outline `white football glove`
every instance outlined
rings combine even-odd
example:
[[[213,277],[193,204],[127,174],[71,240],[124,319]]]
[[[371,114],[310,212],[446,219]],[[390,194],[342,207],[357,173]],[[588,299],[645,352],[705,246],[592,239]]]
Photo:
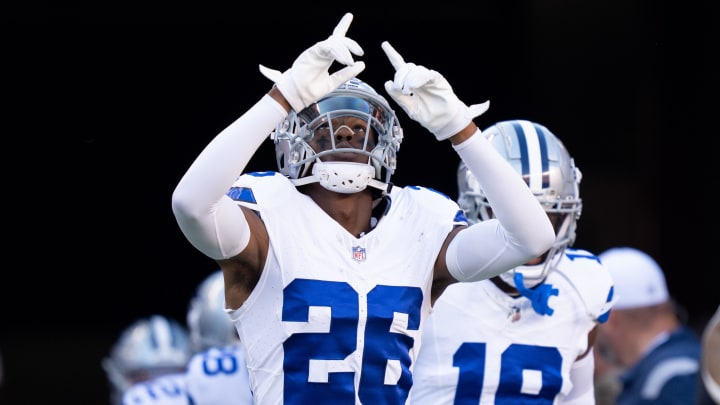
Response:
[[[352,54],[361,56],[365,53],[357,42],[345,36],[354,16],[350,13],[346,13],[335,28],[332,34],[326,40],[318,42],[300,54],[293,64],[291,68],[283,73],[260,65],[259,67],[262,74],[273,81],[294,110],[298,112],[357,75],[366,67],[363,61],[354,62]],[[334,61],[347,66],[332,74],[329,73],[329,69]]]
[[[484,113],[489,107],[489,101],[479,104],[468,106],[458,99],[447,80],[439,72],[411,63],[406,63],[402,57],[388,42],[384,41],[381,46],[396,71],[394,80],[385,82],[385,88],[388,94],[401,106],[408,116],[419,123],[435,135],[438,140],[444,140],[458,133],[470,123],[472,119]]]

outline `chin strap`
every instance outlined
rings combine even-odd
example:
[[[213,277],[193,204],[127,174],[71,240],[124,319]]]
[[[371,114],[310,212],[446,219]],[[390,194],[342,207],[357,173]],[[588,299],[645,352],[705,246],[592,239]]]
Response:
[[[389,193],[392,187],[392,183],[385,183],[381,181],[374,179],[369,179],[367,185],[377,189],[385,193]],[[289,179],[293,185],[298,186],[314,183],[321,182],[316,176],[311,174],[305,177],[300,178],[296,179]],[[357,190],[353,192],[361,191]],[[338,191],[336,190],[330,190],[333,191]]]
[[[389,192],[388,184],[375,179],[373,177],[375,173],[375,168],[369,164],[365,164],[348,162],[323,162],[318,159],[313,166],[312,175],[297,179],[291,179],[292,183],[297,186],[318,182],[325,188],[331,191],[346,194],[351,194],[364,190],[368,185],[384,192]]]
[[[516,272],[514,276],[514,281],[515,287],[521,295],[529,299],[531,302],[533,308],[539,315],[552,315],[554,311],[553,309],[549,307],[548,302],[551,295],[558,296],[559,290],[555,288],[550,284],[542,283],[531,289],[524,287],[523,274]]]

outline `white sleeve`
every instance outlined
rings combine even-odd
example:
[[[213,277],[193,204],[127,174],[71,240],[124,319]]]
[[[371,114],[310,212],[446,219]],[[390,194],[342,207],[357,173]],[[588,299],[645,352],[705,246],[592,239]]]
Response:
[[[554,230],[547,215],[522,178],[515,170],[492,146],[478,129],[473,136],[458,145],[452,145],[458,154],[482,186],[493,209],[496,219],[478,222],[459,232],[448,246],[446,260],[449,272],[459,281],[475,281],[490,278],[539,256],[550,248],[555,239]]]
[[[257,149],[287,114],[282,106],[267,94],[245,113],[222,131],[208,144],[192,164],[174,190],[172,197],[172,209],[180,228],[188,240],[199,250],[212,259],[224,259],[237,255],[246,247],[250,237],[249,227],[242,212],[226,193],[237,178],[243,171]]]
[[[593,349],[591,348],[582,359],[575,361],[571,367],[570,374],[570,379],[573,385],[572,389],[568,395],[562,402],[566,405],[588,405],[595,404],[594,375],[594,358]]]

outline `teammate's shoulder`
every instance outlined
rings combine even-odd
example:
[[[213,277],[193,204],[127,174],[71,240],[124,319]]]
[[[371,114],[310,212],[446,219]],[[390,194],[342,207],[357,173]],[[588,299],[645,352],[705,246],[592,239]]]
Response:
[[[204,350],[194,353],[190,359],[188,363],[186,368],[186,372],[188,380],[191,380],[205,375],[205,370],[207,361],[215,361],[220,356],[214,355],[214,349],[215,348],[211,347]]]
[[[599,283],[602,285],[611,285],[612,281],[610,274],[602,264],[600,258],[595,254],[583,249],[573,248],[566,248],[562,257],[557,266],[556,270],[567,278],[574,284],[584,285],[588,283],[591,287],[594,283]]]
[[[602,265],[599,257],[595,254],[590,252],[590,251],[578,248],[573,248],[569,247],[565,249],[564,255],[559,266],[565,270],[601,271],[605,271]]]
[[[613,304],[613,282],[610,274],[602,264],[598,256],[587,250],[576,248],[567,248],[556,270],[575,289],[585,305],[589,313],[600,322],[604,322]]]
[[[187,369],[192,369],[197,367],[203,363],[207,352],[207,350],[202,350],[204,351],[195,352],[191,357],[187,364]]]

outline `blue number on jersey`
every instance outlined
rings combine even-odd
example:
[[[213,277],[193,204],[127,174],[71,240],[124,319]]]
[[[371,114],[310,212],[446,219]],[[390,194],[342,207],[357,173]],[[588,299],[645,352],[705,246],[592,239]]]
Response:
[[[203,370],[205,375],[212,376],[220,374],[232,375],[238,371],[238,362],[231,349],[220,349],[219,352],[206,352],[203,358]]]
[[[331,397],[333,404],[355,404],[354,372],[329,372],[327,383],[309,382],[309,365],[311,360],[343,360],[357,350],[360,310],[358,293],[346,283],[317,280],[296,279],[284,289],[283,321],[296,322],[308,322],[308,311],[311,306],[329,307],[331,312],[330,329],[328,333],[295,333],[284,342],[284,398],[286,404],[305,403],[325,403]],[[405,403],[412,381],[409,369],[411,361],[409,354],[415,340],[403,334],[390,332],[395,313],[408,314],[408,330],[419,330],[420,312],[422,300],[422,292],[418,287],[376,286],[367,295],[367,314],[362,314],[367,320],[362,338],[363,346],[362,370],[358,395],[363,404]],[[384,384],[387,362],[394,359],[400,363],[401,375],[396,385]]]
[[[534,404],[552,404],[556,396],[562,388],[562,378],[561,374],[562,358],[558,350],[552,347],[533,346],[520,344],[511,344],[501,355],[500,375],[495,400],[495,405]],[[486,354],[486,343],[463,343],[453,356],[453,366],[459,367],[459,377],[454,405],[475,404],[479,402],[484,380],[484,374]],[[531,370],[541,372],[542,386],[537,395],[522,392],[523,370]]]

